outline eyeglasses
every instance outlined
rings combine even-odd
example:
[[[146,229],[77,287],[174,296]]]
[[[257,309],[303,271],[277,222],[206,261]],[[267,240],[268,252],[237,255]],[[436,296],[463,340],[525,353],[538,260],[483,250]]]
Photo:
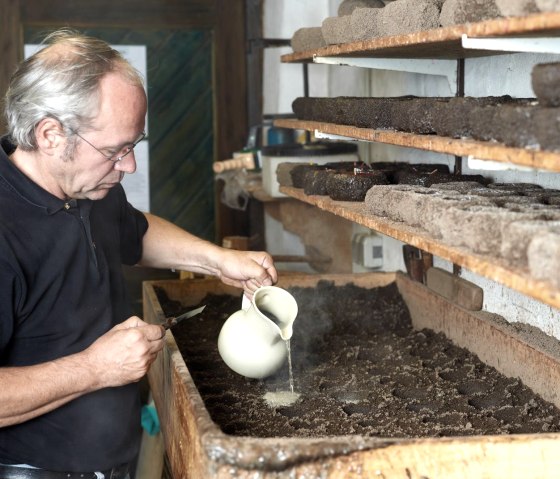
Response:
[[[145,138],[146,134],[145,132],[142,132],[136,140],[132,143],[123,147],[120,151],[115,154],[107,155],[104,153],[83,137],[76,131],[71,131],[73,133],[97,151],[104,157],[108,160],[114,162],[114,163],[119,162],[129,154],[130,154],[140,141],[141,141]]]

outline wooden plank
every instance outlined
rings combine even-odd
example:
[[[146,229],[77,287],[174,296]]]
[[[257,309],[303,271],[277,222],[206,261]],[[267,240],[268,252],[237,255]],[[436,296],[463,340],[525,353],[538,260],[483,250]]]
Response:
[[[274,472],[239,470],[224,466],[215,469],[213,477],[219,479],[252,479],[256,477],[260,479],[275,479],[279,477],[291,477],[337,479],[362,479],[366,478],[393,479],[434,479],[438,478],[453,479],[475,478],[480,479],[548,479],[556,477],[560,463],[558,440],[560,436],[551,434],[541,435],[522,435],[498,437],[482,437],[451,439],[429,439],[413,441],[403,441],[383,447],[356,452],[330,459],[325,459],[322,467],[316,463],[303,463],[290,470],[291,475],[281,476]]]
[[[227,294],[242,297],[242,290],[225,284],[213,277],[198,278],[181,280],[174,279],[145,282],[144,289],[144,311],[149,310],[151,322],[163,322],[164,315],[153,291],[154,286],[162,288],[170,299],[181,302],[185,307],[198,305],[204,296],[210,291],[216,294]],[[362,287],[373,288],[387,285],[396,280],[394,272],[379,273],[325,274],[317,275],[299,272],[293,272],[279,271],[278,286],[286,288],[295,285],[305,287],[313,287],[317,284],[318,278],[333,282],[337,286],[352,283]],[[148,284],[150,288],[146,291]]]
[[[484,291],[481,287],[452,273],[436,267],[429,267],[425,273],[425,283],[428,288],[441,296],[463,308],[472,311],[480,311],[483,306]]]
[[[263,71],[264,59],[263,48],[259,41],[263,38],[264,0],[246,0],[246,10],[245,14],[246,22],[247,54],[246,52],[247,64],[247,92],[263,92]],[[263,120],[263,94],[249,94],[247,101],[247,106],[248,126],[259,125]]]
[[[539,169],[560,172],[560,152],[510,147],[499,143],[478,141],[467,139],[461,139],[432,135],[424,135],[388,130],[378,130],[313,121],[304,121],[289,119],[279,119],[274,121],[275,125],[281,127],[314,131],[343,136],[360,140],[383,143],[459,156],[470,156],[480,159],[514,164]]]
[[[230,158],[233,152],[241,150],[246,143],[248,132],[247,71],[245,9],[244,1],[216,0],[216,8],[219,13],[215,30],[215,67],[214,78],[215,100],[214,112],[215,118],[214,138],[215,156],[212,160],[216,161]],[[224,183],[215,181],[215,221],[216,227],[215,242],[220,245],[224,236],[239,235],[250,236],[249,216],[247,212],[226,207],[221,200]]]
[[[302,189],[281,186],[280,191],[292,197],[313,205],[321,209],[335,214],[433,254],[495,281],[551,306],[560,309],[560,290],[549,283],[530,278],[527,271],[513,268],[500,258],[485,255],[475,254],[465,248],[450,246],[430,236],[426,231],[383,218],[371,215],[366,209],[364,202],[339,202],[331,200],[328,196],[305,195]]]
[[[528,478],[541,479],[556,477],[560,463],[558,440],[560,436],[553,434],[494,437],[481,437],[450,439],[429,439],[413,441],[405,441],[382,448],[364,451],[337,458],[337,464],[328,469],[328,479],[359,479],[366,478],[399,479],[423,479],[434,478],[457,479],[473,478],[482,479],[524,479]]]
[[[172,335],[168,331],[164,350],[150,369],[149,378],[162,426],[173,475],[177,478],[251,478],[272,479],[280,477],[323,477],[331,479],[362,479],[367,476],[389,479],[418,479],[430,477],[461,478],[465,477],[522,479],[555,477],[560,465],[560,434],[527,434],[519,435],[405,439],[369,438],[350,436],[315,438],[260,438],[227,436],[213,423],[196,388]],[[475,342],[491,330],[477,331],[477,316],[463,310],[429,292],[420,284],[398,275],[399,288],[405,285],[410,308],[421,307],[423,317],[442,315],[441,322],[431,322],[436,328],[448,318],[460,325],[450,329],[471,336],[470,343]],[[149,322],[160,321],[163,313],[153,290],[154,285],[163,287],[170,296],[192,302],[192,293],[215,292],[222,288],[218,279],[206,279],[144,282],[145,319]],[[396,279],[393,273],[366,273],[347,275],[322,275],[290,274],[281,278],[279,284],[285,287],[293,285],[314,287],[319,280],[328,279],[340,285],[349,282],[365,287],[383,286]],[[537,358],[531,347],[514,338],[510,340],[505,333],[496,340],[494,332],[489,344],[495,340],[503,352],[509,346],[523,358]],[[558,371],[559,366],[551,355],[550,362],[544,364]],[[557,378],[551,376],[550,391],[558,384]]]
[[[523,435],[497,438],[481,438],[441,439],[410,441],[403,441],[380,448],[361,451],[338,457],[334,460],[326,459],[322,467],[314,463],[303,463],[290,470],[291,476],[281,476],[271,472],[239,470],[224,466],[216,469],[212,477],[219,479],[252,479],[256,477],[260,479],[275,479],[279,477],[319,477],[327,479],[362,479],[366,478],[393,479],[433,479],[437,478],[454,479],[476,478],[481,479],[548,479],[556,476],[558,466],[560,465],[558,439],[557,435],[528,436]]]
[[[70,3],[66,0],[51,0],[47,2],[32,0],[22,1],[22,17],[25,24],[42,25],[58,25],[63,24],[78,27],[92,25],[97,27],[110,26],[135,27],[159,27],[172,28],[176,27],[185,28],[211,28],[216,23],[217,11],[216,0],[189,0],[188,2],[180,0],[123,0],[116,2],[109,0],[96,0],[94,6],[90,0],[74,0]]]
[[[503,318],[487,312],[475,312],[467,310],[430,291],[427,287],[399,274],[397,278],[397,284],[400,292],[408,306],[413,325],[417,329],[427,328],[442,333],[453,342],[477,355],[483,362],[493,367],[506,376],[519,378],[526,385],[546,400],[560,407],[560,392],[558,388],[560,381],[560,355],[553,344],[547,349],[546,345],[554,342],[541,331],[535,329],[531,330],[532,337],[527,334],[523,336],[516,327],[506,322]]]
[[[462,49],[461,38],[463,34],[473,37],[522,36],[560,36],[560,13],[541,13],[522,17],[512,17],[496,19],[468,24],[450,26],[403,35],[375,38],[367,40],[329,46],[313,50],[288,54],[281,56],[282,62],[288,63],[312,61],[314,56],[344,56],[398,58],[464,58],[495,54],[495,52]]]
[[[162,428],[166,451],[174,477],[195,478],[205,477],[206,466],[200,462],[206,455],[202,453],[201,434],[194,413],[195,408],[199,418],[211,427],[213,424],[194,385],[182,356],[169,330],[166,337],[166,344],[151,367],[148,376],[151,390]],[[164,315],[152,285],[157,284],[165,289],[171,298],[176,294],[183,298],[187,297],[185,289],[186,281],[163,281],[143,284],[144,319],[151,324],[160,324]]]

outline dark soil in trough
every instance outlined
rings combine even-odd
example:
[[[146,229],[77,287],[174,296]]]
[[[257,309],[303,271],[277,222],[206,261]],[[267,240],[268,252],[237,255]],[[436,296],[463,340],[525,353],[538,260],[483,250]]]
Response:
[[[200,316],[179,324],[171,330],[213,421],[227,434],[239,436],[268,437],[312,437],[350,435],[389,437],[429,437],[554,432],[560,431],[560,411],[525,387],[518,379],[505,377],[466,350],[455,346],[444,335],[427,330],[417,331],[412,329],[407,308],[394,284],[383,288],[365,289],[353,285],[339,286],[323,281],[314,288],[289,288],[300,306],[291,343],[295,390],[302,395],[290,406],[270,406],[264,397],[268,392],[289,391],[288,365],[273,377],[262,380],[247,379],[231,371],[222,361],[217,350],[217,338],[223,322],[240,307],[241,297],[209,295],[201,302],[208,306]],[[181,304],[169,300],[162,289],[157,289],[158,298],[166,315],[175,315],[186,310]]]

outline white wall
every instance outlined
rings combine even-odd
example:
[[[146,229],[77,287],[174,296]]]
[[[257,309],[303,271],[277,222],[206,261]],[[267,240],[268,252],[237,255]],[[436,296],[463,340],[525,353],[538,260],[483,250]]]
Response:
[[[264,50],[263,105],[264,114],[288,113],[292,111],[291,104],[294,99],[303,95],[303,67],[299,64],[283,64],[280,59],[281,55],[293,52],[290,47],[268,48]],[[284,39],[291,39],[294,32],[300,28],[312,26],[321,26],[322,20],[329,15],[329,0],[266,0],[264,4],[263,32],[264,38]],[[309,74],[310,95],[317,96],[325,96],[327,92],[327,79],[321,71],[310,69]]]
[[[421,96],[450,96],[450,85],[447,78],[416,73],[318,65],[310,65],[310,96],[395,96],[411,94]],[[466,96],[510,95],[516,97],[534,97],[531,86],[531,71],[534,64],[558,60],[559,56],[535,54],[509,54],[465,60],[465,92]],[[560,311],[550,307],[467,270],[463,269],[460,276],[481,286],[485,291],[484,309],[502,315],[509,321],[528,323],[560,339]],[[273,36],[281,33],[287,39],[301,26],[319,26],[325,17],[336,15],[339,0],[267,0],[265,4],[265,34]],[[359,150],[362,158],[368,161],[392,161],[403,160],[414,163],[445,162],[452,167],[455,157],[389,145],[362,143]],[[510,170],[500,171],[479,171],[469,169],[465,158],[463,168],[464,173],[477,172],[501,182],[531,182],[547,187],[560,189],[560,175],[551,172]],[[293,87],[279,95],[277,88],[283,89],[292,82],[283,77],[281,81],[265,82],[265,104],[272,106],[277,96],[287,105],[304,91]],[[385,270],[404,269],[401,250],[403,244],[386,236],[383,243]],[[440,258],[435,258],[435,265],[452,272],[452,264]],[[278,65],[267,65],[271,75],[277,75]],[[355,224],[354,233],[368,231],[363,227]],[[356,271],[364,271],[357,265],[353,265]],[[276,227],[276,237],[281,237]]]
[[[299,64],[289,64],[281,63],[281,55],[293,52],[288,48],[267,48],[264,52],[263,91],[263,114],[292,113],[291,103],[295,98],[303,96],[304,88],[303,66]],[[300,28],[314,26],[321,26],[323,19],[330,15],[331,0],[265,0],[264,5],[263,34],[264,38],[291,39],[294,32]],[[297,235],[285,230],[281,222],[265,213],[265,239],[268,251],[273,254],[305,255],[305,246]],[[309,95],[314,96],[329,96],[329,80],[327,67],[311,65],[308,70],[309,78]],[[305,263],[278,263],[277,268],[310,272],[315,272]]]

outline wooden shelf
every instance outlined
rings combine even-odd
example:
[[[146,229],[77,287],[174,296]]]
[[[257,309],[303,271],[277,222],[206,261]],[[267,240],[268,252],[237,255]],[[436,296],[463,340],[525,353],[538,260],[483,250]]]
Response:
[[[270,196],[265,190],[261,180],[252,180],[251,184],[244,186],[244,191],[249,194],[255,199],[263,203],[267,203],[287,201],[292,201],[293,199],[287,196],[277,197]]]
[[[403,35],[375,38],[369,40],[333,45],[317,49],[283,55],[280,60],[285,63],[312,62],[315,56],[326,57],[352,57],[409,58],[429,58],[452,59],[482,56],[496,54],[490,51],[463,49],[461,39],[464,34],[470,37],[516,37],[520,36],[535,37],[555,37],[560,36],[560,13],[543,13],[521,17],[509,17],[468,24],[440,28]]]
[[[364,202],[345,202],[333,201],[327,196],[305,195],[302,189],[281,186],[280,191],[289,196],[381,233],[435,255],[453,263],[461,266],[475,273],[495,281],[544,303],[560,309],[560,290],[547,282],[531,279],[528,275],[528,270],[512,269],[503,259],[483,255],[475,254],[464,248],[449,246],[433,238],[426,232],[418,228],[414,228],[385,218],[374,216],[367,212]]]
[[[478,159],[489,160],[556,172],[560,172],[560,152],[556,152],[523,148],[509,147],[499,143],[478,141],[466,139],[456,139],[433,135],[420,135],[389,130],[376,130],[321,122],[280,119],[274,121],[275,126],[281,127],[314,131],[317,130],[323,133],[341,136],[359,140],[377,142],[459,156],[470,156]]]
[[[283,55],[282,63],[302,63],[313,62],[316,57],[392,58],[397,59],[456,59],[510,53],[502,50],[482,50],[463,48],[463,36],[470,38],[537,38],[544,40],[560,36],[560,12],[497,19],[481,22],[440,28],[404,35],[376,38]],[[279,187],[282,193],[421,249],[458,265],[553,307],[560,308],[560,290],[549,283],[530,278],[528,270],[514,269],[501,258],[475,254],[464,248],[450,246],[432,237],[426,231],[383,218],[374,216],[367,211],[363,202],[336,202],[325,196],[306,196],[300,188]],[[273,123],[279,127],[316,131],[342,139],[370,141],[458,156],[462,156],[517,165],[537,169],[560,172],[560,152],[511,147],[495,142],[487,142],[430,135],[423,135],[387,130],[378,130],[320,122],[279,119]]]

